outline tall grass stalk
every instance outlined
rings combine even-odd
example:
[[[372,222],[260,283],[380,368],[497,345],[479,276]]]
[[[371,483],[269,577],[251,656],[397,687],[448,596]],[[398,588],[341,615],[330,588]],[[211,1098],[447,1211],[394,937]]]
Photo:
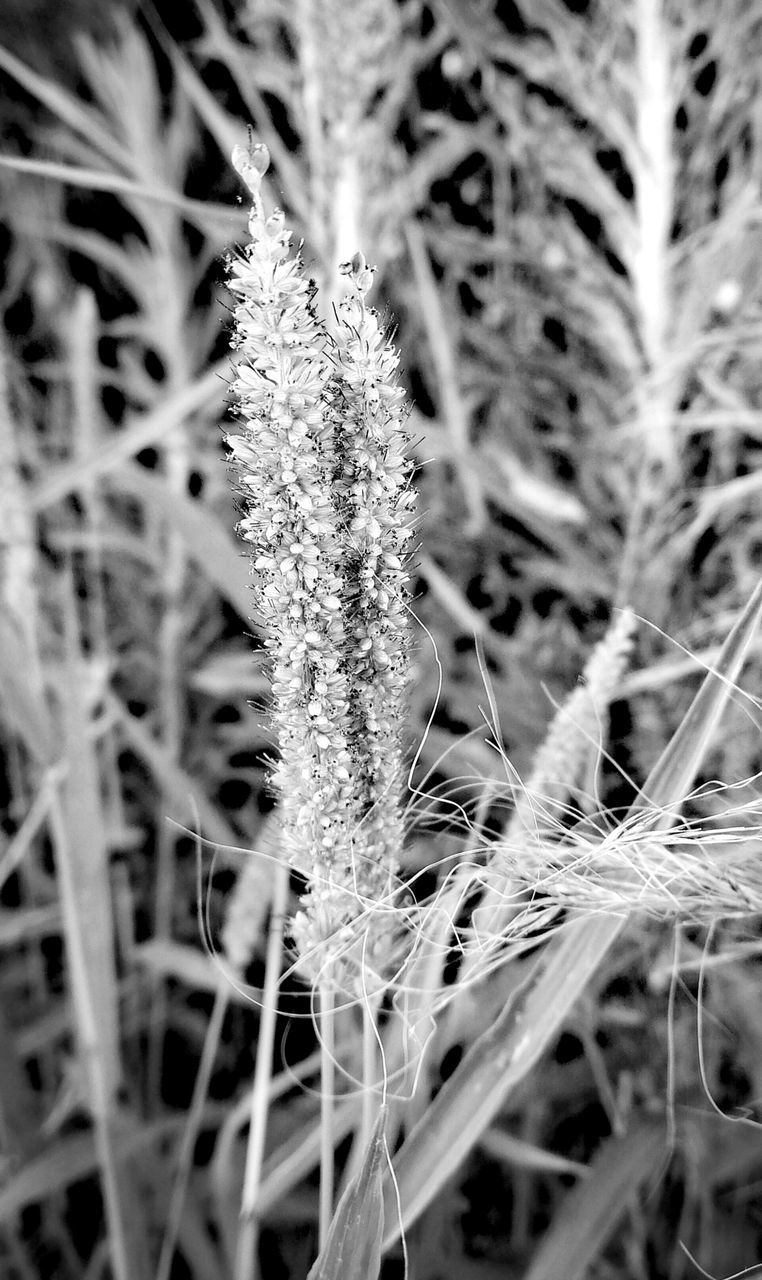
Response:
[[[251,1108],[241,1204],[241,1215],[235,1266],[236,1280],[256,1280],[258,1273],[257,1245],[259,1225],[257,1204],[261,1181],[266,1139],[270,1084],[272,1079],[279,982],[282,965],[283,938],[288,896],[288,867],[282,859],[274,870],[275,884],[271,900],[266,959],[266,973],[262,996],[261,1018],[257,1043],[256,1069],[251,1096]]]
[[[231,287],[236,297],[234,342],[238,358],[234,388],[243,430],[230,440],[243,502],[242,536],[254,545],[253,568],[259,579],[256,598],[273,666],[274,718],[281,758],[276,772],[285,845],[308,881],[304,905],[290,926],[302,965],[316,980],[323,1056],[319,1238],[325,1247],[333,1211],[336,984],[360,994],[368,984],[368,968],[383,982],[385,940],[392,936],[384,913],[401,855],[401,718],[406,680],[407,628],[403,555],[409,535],[409,467],[399,407],[401,393],[392,380],[397,359],[364,299],[373,277],[359,253],[344,268],[352,290],[340,303],[336,330],[331,334],[320,319],[298,259],[288,258],[289,235],[279,210],[266,216],[260,188],[269,158],[263,145],[233,152],[233,161],[252,194],[249,247],[232,267]],[[358,951],[352,920],[362,927],[362,949]]]
[[[334,1208],[335,1168],[335,1128],[334,1119],[336,1087],[336,1046],[335,1031],[336,1003],[330,968],[317,993],[319,1003],[318,1022],[321,1047],[321,1134],[318,1238],[320,1250],[325,1249]]]
[[[199,1132],[200,1122],[223,1026],[224,1017],[229,1005],[229,990],[221,983],[216,993],[193,1091],[193,1097],[183,1138],[177,1154],[176,1173],[167,1212],[167,1222],[156,1272],[155,1280],[169,1280],[186,1201],[193,1160],[193,1153]],[[265,1057],[267,1041],[265,1037],[261,1044],[261,1052]],[[246,1273],[256,1280],[252,1265]]]

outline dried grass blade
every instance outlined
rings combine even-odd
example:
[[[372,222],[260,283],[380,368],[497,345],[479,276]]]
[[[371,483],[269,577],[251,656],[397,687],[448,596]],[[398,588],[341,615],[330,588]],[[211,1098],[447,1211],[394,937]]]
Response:
[[[95,1146],[91,1131],[60,1137],[48,1149],[28,1160],[0,1190],[0,1224],[10,1224],[16,1216],[29,1206],[43,1202],[47,1197],[59,1193],[72,1184],[92,1175],[97,1165]]]
[[[631,814],[643,809],[664,809],[663,815],[656,829],[669,827],[675,819],[676,811],[689,792],[706,751],[729,699],[751,645],[757,625],[762,617],[762,579],[756,587],[742,613],[725,641],[714,665],[708,672],[686,715],[641,788],[642,799],[632,806]]]
[[[182,537],[187,553],[207,579],[244,619],[251,614],[252,604],[245,561],[208,506],[172,491],[166,479],[137,466],[128,464],[119,469],[117,480],[120,488],[133,495],[161,521],[171,523],[174,530]]]
[[[102,128],[94,111],[87,109],[72,95],[53,79],[40,75],[4,47],[0,46],[0,68],[42,104],[64,124],[102,151],[110,160],[128,164],[129,156],[112,135]]]
[[[60,699],[62,736],[67,766],[59,796],[51,806],[51,824],[68,964],[69,984],[89,1108],[93,1120],[95,1141],[107,1215],[110,1251],[115,1280],[137,1280],[147,1275],[146,1232],[137,1209],[137,1199],[125,1166],[120,1166],[116,1150],[115,1095],[121,1080],[118,1004],[111,894],[108,871],[108,852],[97,765],[90,730],[89,710],[82,697],[82,664],[71,583],[63,604],[66,650]]]
[[[33,939],[59,931],[61,924],[61,913],[58,903],[51,903],[40,907],[4,909],[0,911],[0,947],[11,947],[23,942],[29,943]]]
[[[265,1219],[301,1181],[314,1171],[320,1159],[320,1122],[318,1120],[301,1129],[294,1136],[283,1143],[265,1163],[257,1201],[257,1211],[261,1219]],[[335,1144],[342,1142],[356,1127],[360,1120],[361,1107],[359,1100],[354,1098],[338,1104],[334,1109],[332,1130]]]
[[[34,1150],[39,1140],[39,1127],[41,1119],[40,1097],[32,1088],[16,1044],[10,1020],[6,1017],[5,998],[0,1001],[0,1043],[3,1047],[0,1056],[0,1134],[5,1157],[15,1161]]]
[[[248,1280],[255,1269],[256,1248],[259,1232],[257,1209],[258,1194],[261,1182],[269,1113],[278,1008],[279,984],[282,965],[284,923],[289,891],[289,868],[284,859],[274,869],[275,881],[272,892],[259,1032],[257,1042],[255,1075],[251,1098],[251,1112],[241,1200],[241,1226],[237,1243],[237,1257],[236,1274],[243,1280]]]
[[[309,1273],[308,1280],[376,1280],[380,1272],[384,1218],[384,1206],[382,1190],[382,1169],[386,1151],[384,1132],[387,1108],[381,1107],[361,1167],[344,1192],[332,1220],[325,1247]]]
[[[640,1186],[656,1172],[665,1148],[664,1132],[660,1127],[645,1124],[622,1138],[612,1138],[605,1142],[593,1161],[588,1178],[569,1193],[549,1232],[545,1236],[523,1280],[556,1280],[560,1275],[566,1280],[584,1280],[597,1257],[606,1244]]]
[[[175,1157],[175,1178],[166,1217],[167,1223],[155,1280],[168,1280],[171,1272],[176,1244],[181,1235],[184,1220],[189,1218],[186,1229],[191,1233],[194,1229],[193,1219],[187,1212],[194,1149],[200,1130],[211,1077],[219,1045],[225,1015],[228,1005],[228,991],[221,984],[217,991],[204,1042],[201,1059],[194,1084],[193,1097],[181,1143]],[[206,1237],[201,1232],[197,1244],[203,1246]]]
[[[166,447],[168,434],[183,422],[185,418],[200,411],[224,396],[226,379],[229,374],[229,361],[223,360],[214,365],[198,379],[169,396],[156,407],[121,429],[115,439],[85,460],[76,460],[51,470],[30,494],[31,509],[36,512],[50,506],[88,482],[113,471],[143,449],[158,443]]]
[[[121,1078],[116,972],[111,892],[109,883],[107,839],[101,801],[99,774],[90,728],[89,710],[83,702],[82,689],[88,682],[83,677],[71,602],[67,602],[67,650],[60,698],[62,737],[67,766],[60,789],[60,801],[55,807],[56,868],[71,977],[71,993],[85,1052],[85,1065],[100,1078],[94,1092],[103,1099],[104,1106],[109,1110]]]
[[[48,764],[52,762],[51,745],[53,738],[47,709],[38,691],[28,679],[20,680],[20,673],[29,673],[35,669],[35,660],[21,632],[7,616],[0,616],[0,701],[10,723],[33,757],[41,764]]]
[[[151,771],[155,780],[177,808],[176,814],[170,816],[186,815],[188,821],[194,822],[199,818],[206,837],[220,845],[226,845],[235,848],[238,843],[236,833],[213,803],[203,793],[199,782],[173,761],[169,754],[153,736],[141,720],[132,715],[115,695],[108,697],[109,708],[113,713],[126,740]]]
[[[231,1001],[236,1001],[248,1008],[251,1003],[251,996],[248,989],[239,991],[232,983],[223,961],[218,956],[212,957],[193,946],[161,938],[151,938],[134,946],[130,955],[132,962],[159,977],[176,979],[193,991],[204,991],[215,995],[224,990]]]
[[[479,1145],[489,1156],[517,1168],[552,1174],[570,1175],[576,1178],[588,1178],[590,1171],[588,1166],[516,1137],[501,1128],[493,1127],[484,1132]]]
[[[178,81],[187,97],[197,112],[202,122],[219,148],[221,155],[228,159],[235,145],[241,142],[242,128],[241,121],[224,109],[217,98],[207,87],[191,63],[180,51],[175,44],[166,46],[171,50],[172,61]]]
[[[393,1164],[403,1216],[399,1221],[397,1194],[390,1177],[385,1178],[385,1248],[392,1246],[402,1230],[409,1228],[453,1174],[486,1128],[495,1118],[512,1088],[522,1080],[560,1030],[570,1010],[622,928],[623,918],[605,917],[595,920],[577,920],[547,948],[543,972],[520,1009],[509,1003],[495,1023],[477,1039],[403,1145]]]
[[[246,225],[242,212],[222,203],[206,202],[182,195],[168,188],[143,184],[121,175],[64,163],[0,154],[0,167],[17,172],[30,174],[75,187],[127,195],[133,199],[152,202],[179,210],[189,221],[202,228],[211,226],[228,241],[233,230],[244,234]]]
[[[473,536],[483,530],[486,519],[486,507],[478,470],[474,464],[476,456],[470,441],[470,413],[459,382],[455,345],[429,256],[420,223],[410,220],[405,227],[406,240],[420,299],[421,316],[425,326],[429,348],[436,372],[436,382],[441,389],[440,399],[452,454],[462,486],[468,512],[467,533]]]

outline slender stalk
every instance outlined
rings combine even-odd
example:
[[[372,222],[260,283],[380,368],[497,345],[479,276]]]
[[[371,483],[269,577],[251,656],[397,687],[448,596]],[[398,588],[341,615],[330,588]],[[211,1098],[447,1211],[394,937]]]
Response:
[[[276,865],[274,886],[268,935],[262,1011],[258,1038],[254,1083],[252,1091],[250,1123],[241,1206],[241,1219],[234,1272],[235,1280],[256,1280],[258,1269],[256,1256],[259,1226],[256,1208],[262,1172],[270,1095],[275,1034],[278,1010],[278,992],[280,977],[284,924],[288,895],[289,872],[287,864],[281,862]]]
[[[201,1059],[194,1086],[193,1096],[177,1162],[178,1167],[167,1216],[167,1224],[155,1280],[169,1280],[174,1251],[180,1228],[192,1161],[193,1151],[198,1134],[200,1121],[229,1000],[228,987],[221,983],[215,995],[215,1001],[206,1034]]]
[[[377,1110],[375,1090],[378,1060],[378,1045],[375,1026],[377,1003],[369,999],[363,1001],[362,1008],[363,1030],[363,1100],[362,1123],[358,1146],[364,1152],[370,1139],[375,1121]]]
[[[72,918],[66,936],[71,991],[82,1062],[86,1073],[89,1108],[93,1123],[93,1134],[106,1212],[110,1258],[114,1280],[137,1280],[131,1260],[131,1253],[122,1197],[111,1113],[110,1082],[104,1061],[102,1034],[96,1013],[82,932]],[[66,818],[59,798],[50,805],[50,824],[57,852],[65,916],[70,918],[74,913],[66,910],[66,901],[72,901],[71,877],[68,868],[68,836]]]
[[[321,317],[300,257],[292,253],[284,213],[265,210],[261,183],[270,161],[266,147],[234,148],[232,162],[251,193],[250,242],[231,264],[230,288],[234,298],[236,377],[233,385],[240,430],[228,438],[243,512],[238,531],[251,548],[258,618],[270,660],[279,761],[272,779],[281,800],[283,846],[307,880],[307,892],[290,928],[303,972],[316,991],[321,1042],[321,1086],[319,1242],[325,1248],[333,1215],[336,1058],[334,1022],[337,990],[377,994],[388,961],[390,926],[386,904],[393,889],[403,835],[401,730],[408,676],[407,544],[411,535],[411,472],[401,390],[396,383],[397,355],[366,297],[374,276],[360,251],[338,269],[348,286],[331,327]],[[255,1246],[254,1200],[244,1194],[245,1219],[239,1238],[237,1280],[251,1276]],[[371,1046],[373,1011],[366,1009],[364,1064],[368,1086],[362,1129],[370,1135],[376,1061]],[[352,960],[358,920],[364,920],[361,979]],[[249,1139],[258,1180],[264,1120]]]
[[[319,997],[320,1005],[319,1012],[322,1047],[321,1070],[321,1135],[320,1158],[319,1239],[319,1248],[322,1252],[326,1244],[333,1211],[334,1185],[334,1138],[333,1121],[335,1082],[334,991],[330,982],[326,981],[320,985]]]
[[[328,262],[328,234],[326,226],[326,212],[329,202],[326,197],[326,164],[319,40],[318,33],[320,22],[316,9],[315,0],[297,0],[294,13],[298,34],[298,54],[301,72],[303,109],[305,126],[306,153],[309,165],[311,234],[321,262]]]
[[[670,388],[664,385],[672,305],[670,269],[670,237],[674,208],[674,165],[672,132],[675,107],[670,58],[670,31],[662,0],[637,0],[634,13],[637,54],[637,131],[638,141],[635,195],[638,234],[632,269],[641,338],[647,367],[643,386],[642,421],[647,453],[669,463],[674,447]]]

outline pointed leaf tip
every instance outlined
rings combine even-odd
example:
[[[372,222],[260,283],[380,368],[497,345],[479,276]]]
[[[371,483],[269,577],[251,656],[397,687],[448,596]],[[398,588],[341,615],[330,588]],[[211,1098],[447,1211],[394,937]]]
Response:
[[[308,1280],[377,1280],[380,1273],[384,1222],[382,1183],[382,1170],[386,1152],[384,1134],[387,1107],[382,1106],[368,1144],[361,1167],[344,1192],[332,1220],[325,1246],[309,1273]]]

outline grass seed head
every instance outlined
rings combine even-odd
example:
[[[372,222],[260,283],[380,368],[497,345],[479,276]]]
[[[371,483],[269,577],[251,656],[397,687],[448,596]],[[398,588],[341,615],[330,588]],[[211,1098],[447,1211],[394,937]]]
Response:
[[[401,729],[407,680],[409,636],[405,558],[411,531],[411,469],[401,390],[396,384],[397,355],[365,297],[374,275],[360,252],[346,265],[350,289],[341,305],[335,333],[318,317],[313,290],[281,212],[266,213],[260,183],[269,162],[265,147],[236,148],[232,161],[252,194],[248,245],[230,265],[236,368],[232,389],[240,426],[228,440],[243,512],[238,531],[251,548],[256,603],[272,668],[272,716],[281,756],[272,777],[282,805],[284,838],[293,860],[308,870],[308,891],[292,930],[303,964],[314,976],[347,947],[349,923],[362,917],[367,951],[381,953],[374,932],[386,933],[388,916],[373,923],[373,908],[386,900],[395,875],[402,836],[400,797],[402,774]]]

